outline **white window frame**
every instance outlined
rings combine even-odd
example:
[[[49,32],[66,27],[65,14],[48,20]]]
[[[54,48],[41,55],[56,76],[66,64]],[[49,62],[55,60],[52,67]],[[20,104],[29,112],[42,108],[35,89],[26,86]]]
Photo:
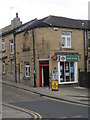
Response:
[[[62,46],[62,48],[71,48],[71,32],[62,32],[62,38],[65,38],[65,46]],[[68,37],[70,40],[70,46],[68,46]]]
[[[29,64],[25,64],[25,77],[30,77],[30,65]],[[26,70],[27,67],[27,72]]]
[[[2,68],[2,73],[5,74],[5,63],[3,61]]]
[[[13,40],[11,40],[10,43],[10,53],[13,54],[14,52],[14,47]]]
[[[2,40],[2,51],[5,51],[5,42],[6,41]]]

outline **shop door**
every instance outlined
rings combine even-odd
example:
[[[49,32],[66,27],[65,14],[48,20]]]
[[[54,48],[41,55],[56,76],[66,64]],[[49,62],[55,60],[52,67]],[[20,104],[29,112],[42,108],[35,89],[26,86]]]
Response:
[[[39,62],[39,77],[40,87],[42,87],[49,86],[49,62]]]

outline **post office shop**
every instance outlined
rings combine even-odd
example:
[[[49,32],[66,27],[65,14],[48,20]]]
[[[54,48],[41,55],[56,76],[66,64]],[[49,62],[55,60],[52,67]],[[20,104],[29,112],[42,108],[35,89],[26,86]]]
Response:
[[[58,69],[58,83],[61,84],[76,83],[78,83],[78,66],[79,54],[77,53],[66,53],[68,52],[64,53],[66,52],[61,52],[57,54]]]

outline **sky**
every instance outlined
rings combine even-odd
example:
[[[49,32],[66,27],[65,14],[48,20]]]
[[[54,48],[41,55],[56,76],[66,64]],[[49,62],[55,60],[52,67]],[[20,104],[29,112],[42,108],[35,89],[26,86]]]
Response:
[[[50,15],[60,16],[69,18],[78,19],[88,20],[88,3],[90,0],[0,0],[0,29],[11,24],[11,20],[14,18],[15,18],[17,12],[19,17],[23,24],[24,23],[25,23],[35,18],[40,19]]]

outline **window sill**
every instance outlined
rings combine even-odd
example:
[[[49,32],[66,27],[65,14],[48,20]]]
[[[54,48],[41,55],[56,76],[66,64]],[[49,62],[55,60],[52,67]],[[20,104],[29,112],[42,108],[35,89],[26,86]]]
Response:
[[[24,80],[30,80],[30,77],[28,77],[24,76],[23,79]]]
[[[68,50],[74,50],[74,48],[63,48],[61,49]]]
[[[23,52],[30,51],[30,47],[26,48],[22,48],[22,50]]]
[[[5,73],[2,73],[2,75],[5,75]]]
[[[15,54],[13,53],[15,52],[11,53],[9,54],[11,55]]]
[[[2,50],[2,52],[6,52],[6,50]]]

